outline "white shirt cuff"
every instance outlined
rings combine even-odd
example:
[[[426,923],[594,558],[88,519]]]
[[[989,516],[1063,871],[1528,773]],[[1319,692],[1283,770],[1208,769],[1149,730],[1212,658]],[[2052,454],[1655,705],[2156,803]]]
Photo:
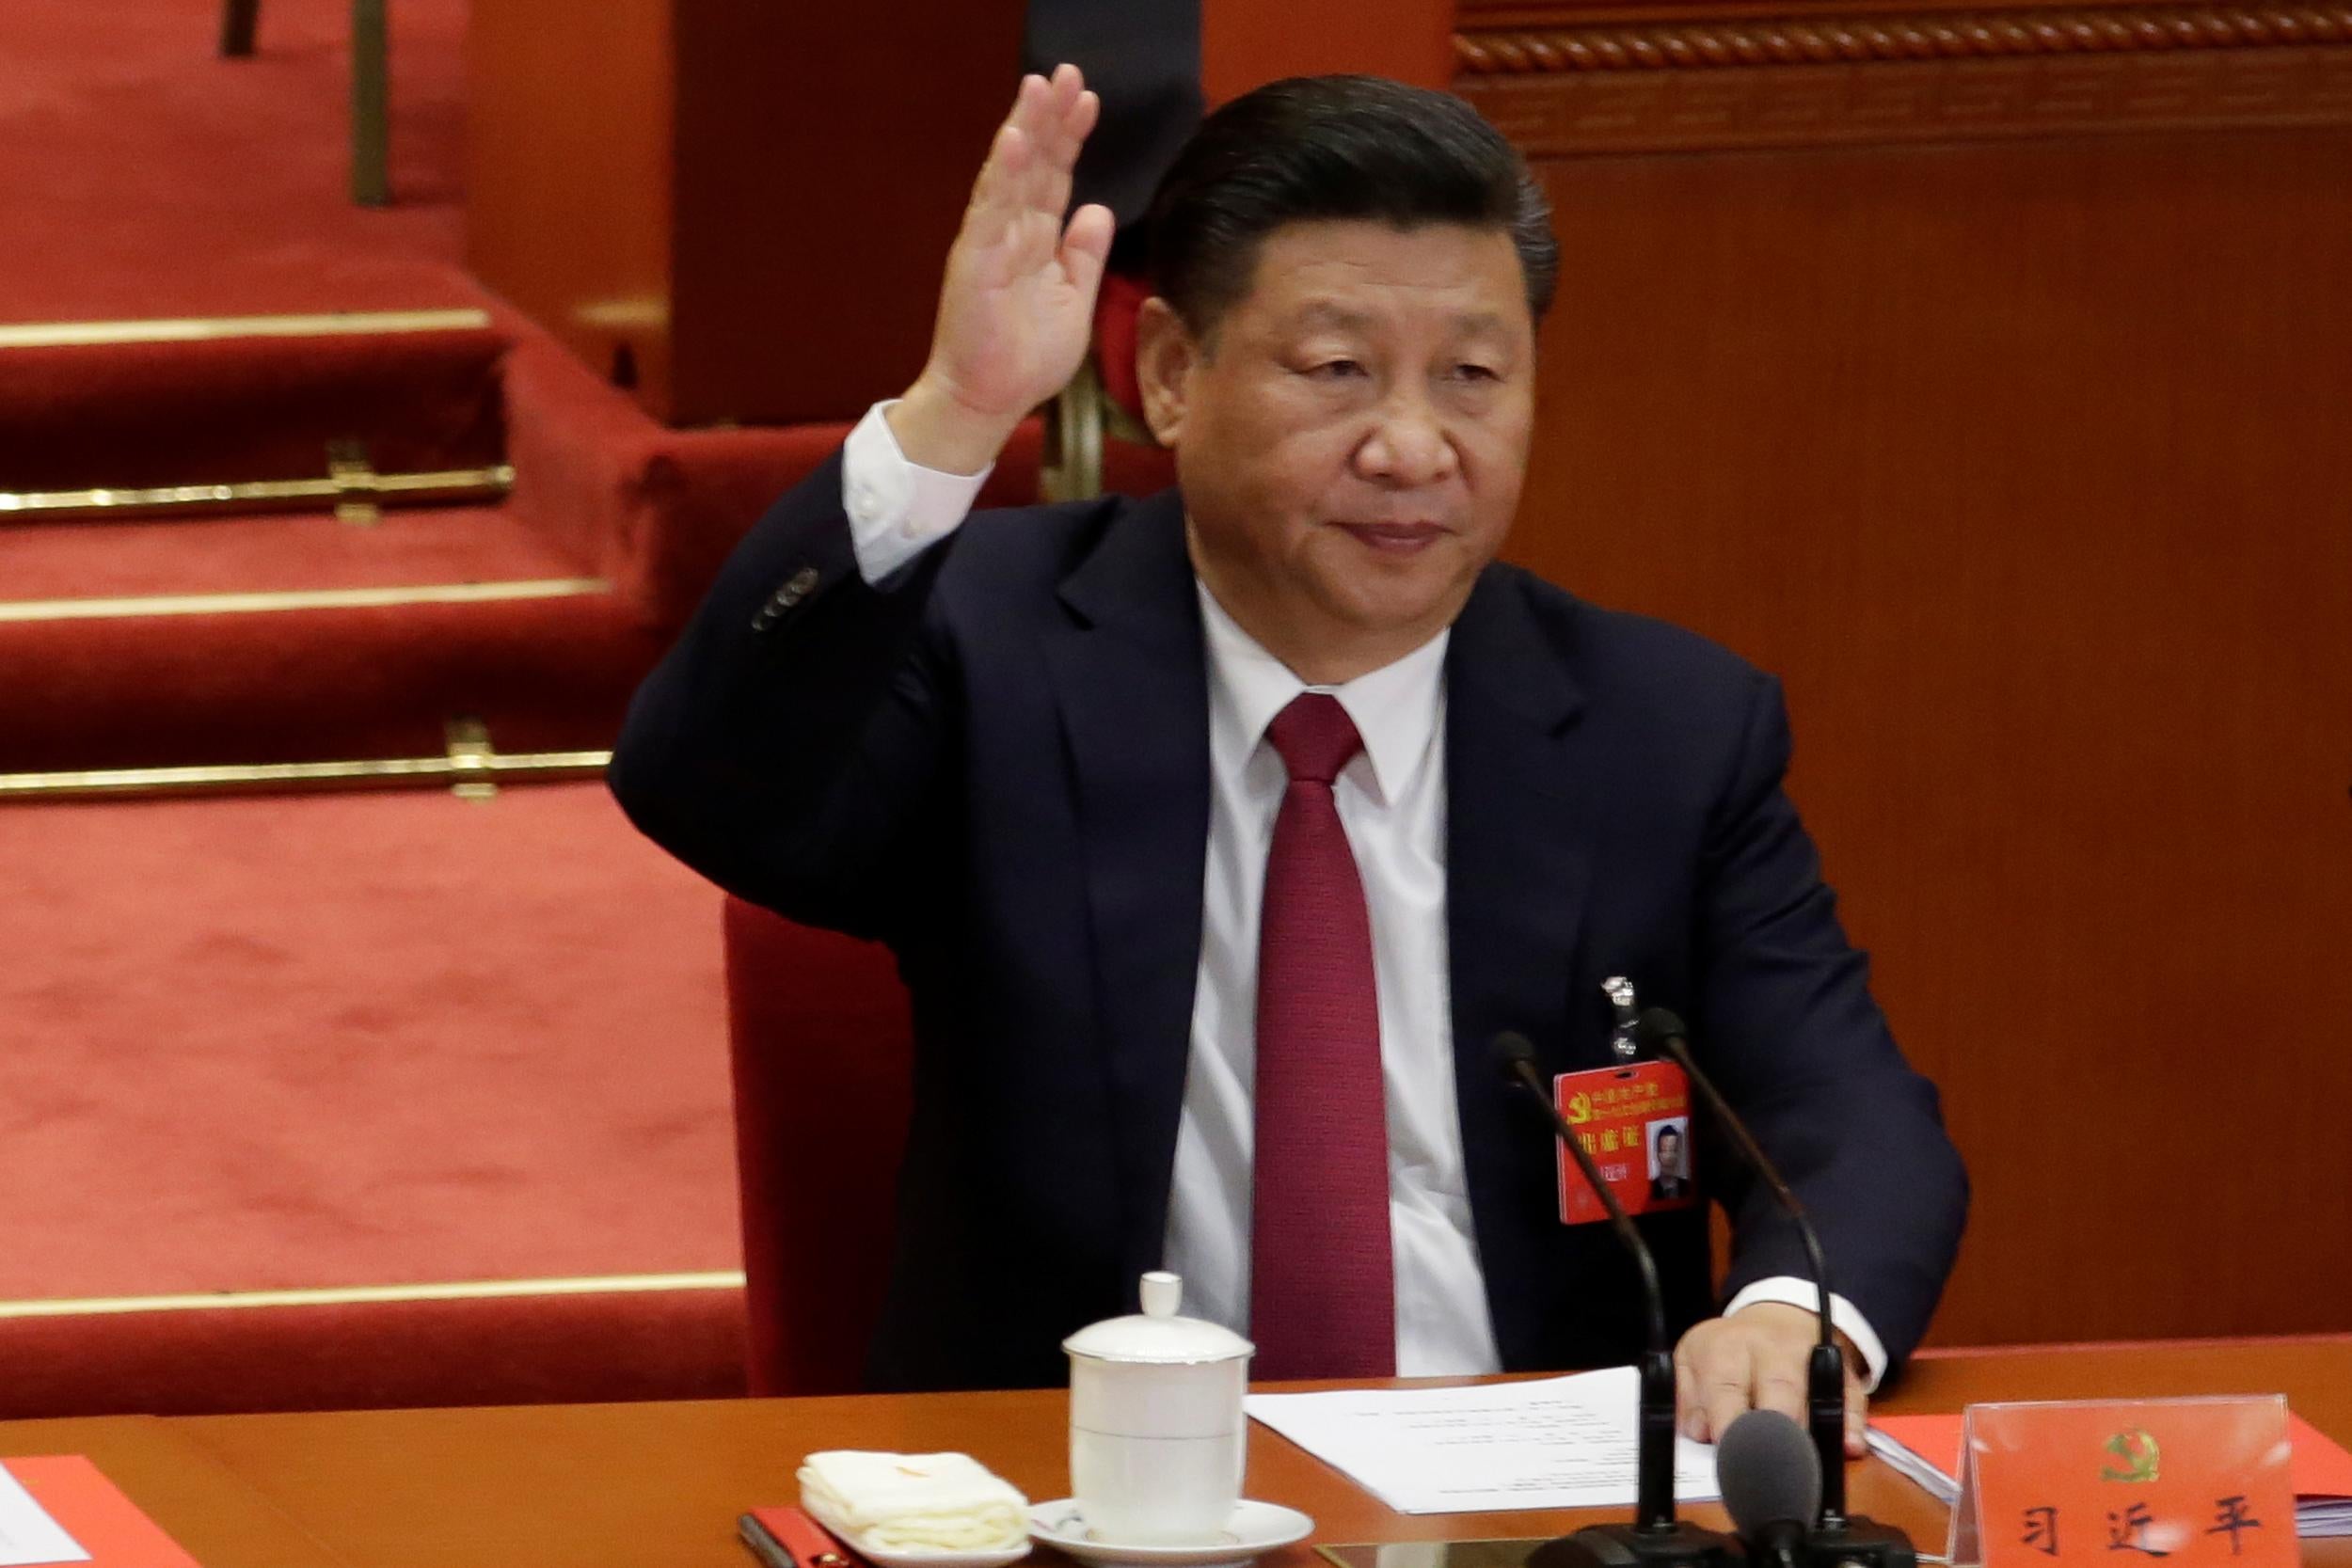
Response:
[[[1851,1340],[1864,1363],[1866,1390],[1876,1392],[1888,1366],[1883,1345],[1862,1314],[1844,1297],[1833,1292],[1830,1298],[1832,1326]],[[1728,1318],[1745,1307],[1763,1302],[1781,1303],[1813,1310],[1819,1306],[1819,1291],[1811,1281],[1795,1276],[1772,1276],[1755,1282],[1737,1293],[1725,1307],[1722,1315]]]
[[[875,404],[851,432],[844,446],[842,471],[843,503],[861,576],[870,585],[880,584],[958,527],[970,511],[993,467],[974,476],[954,475],[918,466],[906,459],[884,417],[896,399]]]

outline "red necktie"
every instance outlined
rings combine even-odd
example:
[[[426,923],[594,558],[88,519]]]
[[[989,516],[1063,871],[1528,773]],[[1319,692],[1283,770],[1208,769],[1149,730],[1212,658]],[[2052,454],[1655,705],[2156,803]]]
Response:
[[[1394,1370],[1394,1290],[1385,1103],[1372,939],[1362,885],[1333,798],[1333,780],[1361,748],[1360,736],[1337,698],[1311,692],[1298,696],[1272,721],[1267,734],[1290,775],[1273,831],[1262,910],[1256,1030],[1251,1337],[1258,1347],[1254,1375],[1269,1379],[1390,1377]]]

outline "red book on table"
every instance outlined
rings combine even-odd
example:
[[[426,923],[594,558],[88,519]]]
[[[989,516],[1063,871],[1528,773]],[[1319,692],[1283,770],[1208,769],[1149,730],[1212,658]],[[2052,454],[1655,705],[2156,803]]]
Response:
[[[90,1568],[200,1568],[195,1560],[151,1519],[86,1456],[9,1457],[0,1465],[87,1554]]]

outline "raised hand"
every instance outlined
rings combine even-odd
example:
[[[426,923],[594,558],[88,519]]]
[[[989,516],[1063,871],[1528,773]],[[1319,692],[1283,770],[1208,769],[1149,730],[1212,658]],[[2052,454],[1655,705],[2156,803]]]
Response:
[[[1025,76],[1009,116],[998,130],[947,260],[930,356],[921,375],[888,418],[905,456],[920,466],[961,473],[976,472],[992,463],[1020,420],[1064,386],[1088,352],[1095,298],[1112,238],[1113,214],[1099,204],[1082,207],[1063,223],[1074,163],[1100,108],[1076,67],[1063,64],[1048,78]]]

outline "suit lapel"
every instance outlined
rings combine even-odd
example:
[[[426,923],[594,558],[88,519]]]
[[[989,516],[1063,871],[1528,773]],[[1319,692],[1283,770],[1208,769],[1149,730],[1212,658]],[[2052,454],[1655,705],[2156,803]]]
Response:
[[[1091,915],[1098,1020],[1104,1035],[1121,1187],[1121,1279],[1127,1291],[1142,1271],[1159,1266],[1184,1084],[1199,958],[1210,800],[1206,666],[1197,594],[1185,548],[1181,499],[1171,491],[1113,515],[1099,545],[1063,583],[1059,594],[1070,618],[1048,638],[1047,656],[1072,768]]]
[[[1447,666],[1448,921],[1456,1088],[1473,1219],[1499,1348],[1505,1366],[1540,1366],[1558,1331],[1540,1320],[1555,1261],[1542,1256],[1542,1243],[1561,1238],[1550,1194],[1551,1147],[1542,1120],[1506,1088],[1491,1060],[1491,1041],[1503,1029],[1527,1033],[1551,1063],[1563,1059],[1570,982],[1593,864],[1589,813],[1581,804],[1578,717],[1584,702],[1569,673],[1567,648],[1537,620],[1512,573],[1490,567],[1455,623]]]

